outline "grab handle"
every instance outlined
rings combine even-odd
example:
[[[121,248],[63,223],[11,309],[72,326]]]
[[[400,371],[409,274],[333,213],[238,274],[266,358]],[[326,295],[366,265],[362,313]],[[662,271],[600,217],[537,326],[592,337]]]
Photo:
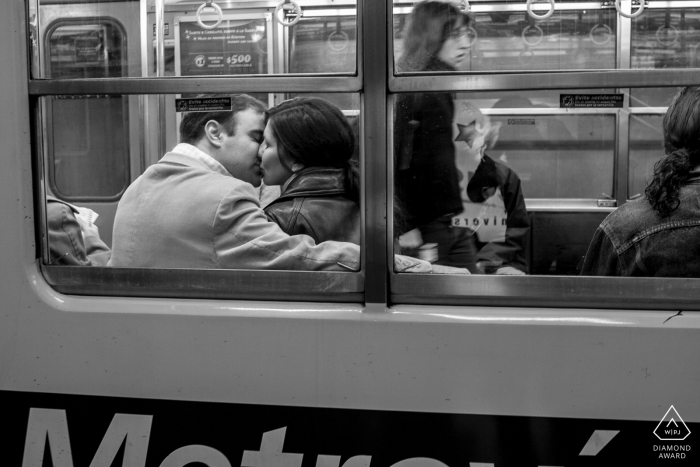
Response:
[[[551,17],[554,12],[555,8],[555,0],[548,0],[551,6],[548,12],[543,15],[538,15],[533,12],[531,7],[534,0],[527,0],[526,9],[527,7],[527,12],[529,16],[536,20],[543,20]]]
[[[624,17],[629,18],[633,18],[637,17],[643,13],[645,6],[645,0],[641,0],[639,6],[638,10],[636,12],[629,14],[622,11],[621,4],[621,0],[615,0],[615,7],[619,14]]]
[[[284,0],[278,4],[275,10],[274,15],[275,20],[280,24],[285,27],[289,27],[294,25],[298,23],[301,18],[303,13],[301,8],[299,4],[293,0]],[[278,14],[281,9],[294,11],[297,13],[295,18],[287,22],[280,19]]]
[[[213,29],[220,25],[223,19],[223,13],[220,7],[215,3],[214,4],[212,0],[208,0],[204,3],[197,9],[196,16],[197,22],[199,26],[205,29]],[[201,18],[201,12],[206,8],[213,8],[216,12],[218,16],[217,20],[214,24],[210,25],[204,24]]]

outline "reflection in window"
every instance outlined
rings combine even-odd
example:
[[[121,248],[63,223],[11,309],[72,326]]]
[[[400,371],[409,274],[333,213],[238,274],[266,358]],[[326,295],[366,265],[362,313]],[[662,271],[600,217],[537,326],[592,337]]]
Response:
[[[353,73],[356,69],[356,16],[337,16],[335,17],[317,17],[305,18],[295,25],[289,28],[290,50],[289,69],[290,73]]]
[[[127,186],[129,174],[128,119],[127,98],[120,96],[83,96],[75,98],[46,98],[49,109],[48,135],[49,165],[53,193],[58,197],[69,200],[103,200],[117,197]]]
[[[129,160],[128,139],[128,117],[127,98],[122,96],[84,96],[76,98],[49,98],[45,100],[49,117],[47,124],[48,130],[49,170],[52,193],[58,197],[69,200],[103,200],[117,197],[128,185]],[[94,24],[81,20],[68,20],[57,22],[49,28],[48,66],[50,78],[97,78],[120,77],[126,75],[126,39],[122,28],[111,20],[103,19]]]
[[[457,69],[461,71],[549,70],[599,69],[616,68],[617,15],[614,9],[597,10],[563,10],[558,8],[552,16],[545,20],[535,20],[526,13],[501,10],[494,4],[492,12],[471,13],[472,20],[467,31],[470,46],[468,55]],[[408,29],[410,9],[402,10],[394,16],[394,51],[396,61],[402,55]]]
[[[687,68],[700,66],[700,12],[697,8],[677,9],[645,9],[643,14],[632,21],[631,61],[632,68]]]
[[[54,79],[65,78],[81,78],[114,77],[124,76],[126,55],[124,31],[112,21],[102,21],[96,24],[65,20],[51,28],[48,37],[49,77]]]
[[[598,199],[612,196],[614,153],[615,142],[614,115],[559,115],[553,116],[518,114],[506,116],[492,116],[492,120],[501,124],[500,134],[492,153],[511,167],[520,175],[527,198],[579,198]]]
[[[629,172],[629,184],[628,199],[634,199],[644,195],[644,191],[653,173],[654,164],[664,155],[662,125],[663,115],[631,115],[630,120],[630,130],[629,145],[630,149]]]

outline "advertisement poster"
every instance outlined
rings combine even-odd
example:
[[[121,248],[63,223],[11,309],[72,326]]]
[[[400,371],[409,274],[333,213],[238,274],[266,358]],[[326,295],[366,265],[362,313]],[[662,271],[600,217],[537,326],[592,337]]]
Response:
[[[213,29],[204,29],[195,22],[181,21],[179,27],[179,75],[184,76],[268,74],[267,57],[267,39],[266,22],[265,18],[241,20],[223,20],[220,25]]]

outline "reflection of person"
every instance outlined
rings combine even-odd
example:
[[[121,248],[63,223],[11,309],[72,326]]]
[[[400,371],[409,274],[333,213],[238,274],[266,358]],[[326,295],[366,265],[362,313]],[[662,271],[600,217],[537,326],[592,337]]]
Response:
[[[449,92],[400,95],[397,99],[395,129],[396,166],[395,181],[396,199],[402,219],[397,221],[396,230],[399,235],[408,233],[407,237],[422,238],[422,242],[437,244],[437,264],[465,267],[475,272],[474,245],[468,230],[451,228],[451,217],[462,210],[462,206],[452,133],[454,110],[453,98]],[[451,3],[427,0],[417,3],[411,13],[405,35],[404,52],[396,64],[399,72],[422,71],[454,71],[467,56],[469,44],[466,34],[470,18]]]
[[[584,260],[581,275],[610,276],[639,276],[700,277],[700,137],[700,87],[686,87],[676,94],[663,119],[664,155],[655,165],[653,177],[645,191],[646,197],[627,202],[607,217],[596,230]]]
[[[478,250],[476,256],[478,271],[506,275],[521,275],[527,273],[528,265],[525,255],[525,246],[529,229],[529,220],[518,175],[503,162],[491,158],[486,152],[494,147],[499,136],[500,124],[491,122],[477,107],[468,102],[459,102],[455,119],[455,142],[457,149],[457,166],[460,172],[460,185],[465,211],[455,217],[454,224],[475,232],[475,241]],[[491,236],[482,235],[489,227],[489,222],[493,219],[498,225],[491,225]]]
[[[275,223],[269,222],[260,207],[254,187],[260,186],[261,176],[258,153],[265,125],[265,106],[248,95],[233,95],[231,112],[191,112],[184,115],[180,125],[181,143],[154,165],[148,168],[126,191],[119,204],[114,222],[113,253],[109,265],[122,267],[345,270],[359,267],[359,246],[347,243],[329,242],[318,245],[307,235],[289,237]]]
[[[86,266],[105,266],[110,258],[110,248],[100,239],[98,227],[93,223],[97,215],[89,209],[74,206],[50,196],[47,199],[47,216],[50,256],[48,264]]]
[[[355,139],[351,126],[341,110],[328,101],[320,98],[296,98],[284,102],[268,111],[269,118],[260,150],[263,180],[266,185],[282,185],[281,196],[266,206],[265,211],[269,219],[275,222],[289,235],[304,233],[318,242],[333,240],[360,243],[360,222],[358,172],[353,156],[355,145]]]

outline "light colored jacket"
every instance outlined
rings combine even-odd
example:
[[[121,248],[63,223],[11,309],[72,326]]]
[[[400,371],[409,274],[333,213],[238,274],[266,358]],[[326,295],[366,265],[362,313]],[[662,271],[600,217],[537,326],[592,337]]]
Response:
[[[167,154],[156,164],[150,167],[128,188],[119,203],[114,223],[112,255],[108,266],[121,267],[290,270],[335,270],[346,271],[359,269],[359,246],[350,243],[328,242],[316,245],[310,237],[303,235],[289,237],[277,224],[268,221],[260,206],[254,189],[250,184],[213,170],[202,162],[186,155],[172,152]]]

